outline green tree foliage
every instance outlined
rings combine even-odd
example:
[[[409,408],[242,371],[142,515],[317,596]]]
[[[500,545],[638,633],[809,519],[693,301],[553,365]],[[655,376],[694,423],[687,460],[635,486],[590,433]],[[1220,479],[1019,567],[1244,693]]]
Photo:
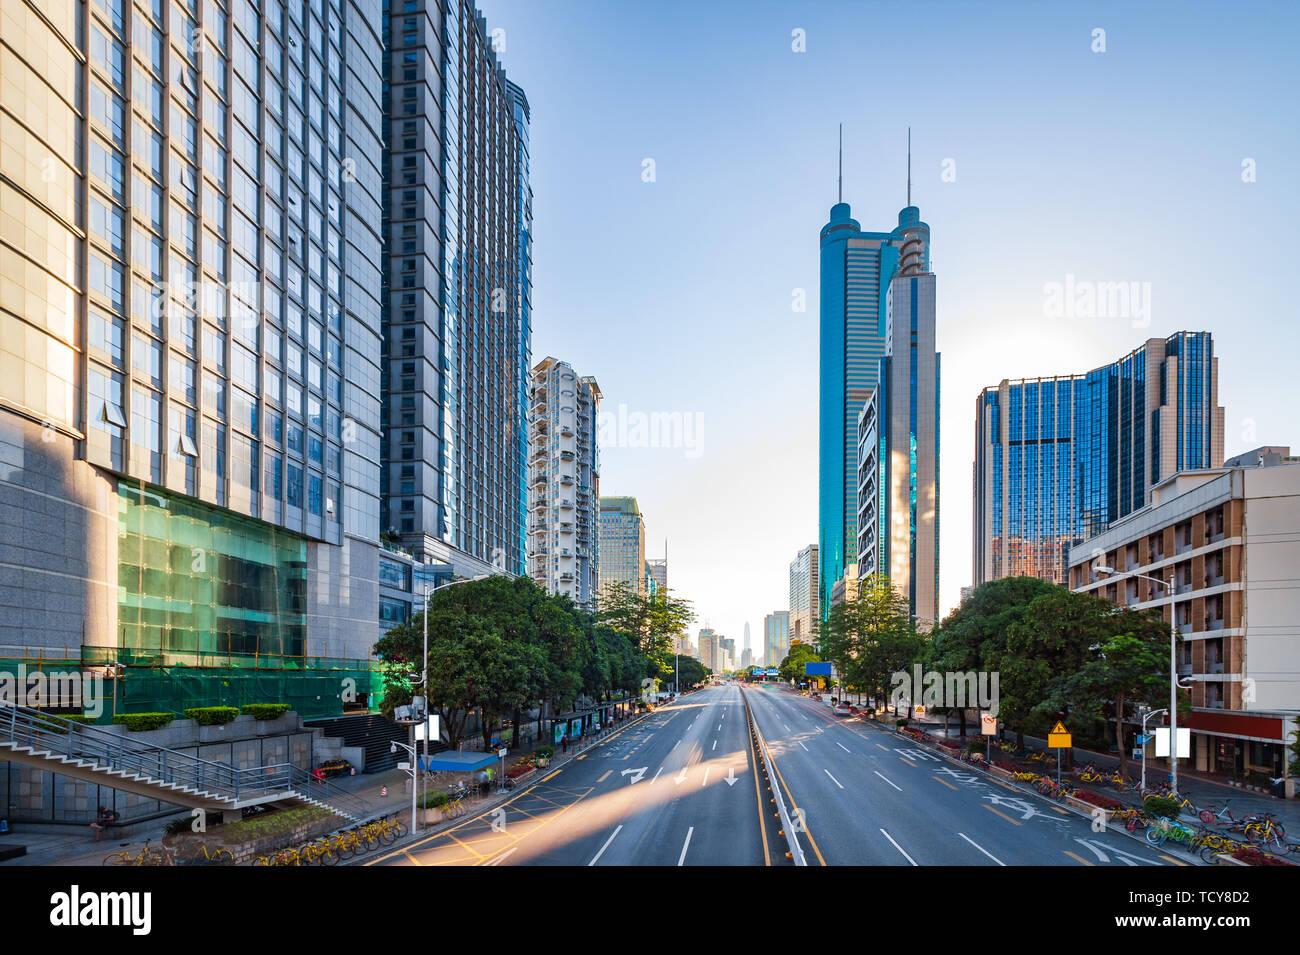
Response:
[[[778,670],[780,677],[785,680],[792,680],[799,682],[805,679],[804,665],[809,662],[821,662],[821,658],[813,645],[802,643],[791,644],[787,655],[780,664]]]
[[[833,606],[819,632],[822,656],[834,663],[844,685],[868,694],[878,701],[887,697],[891,674],[899,670],[910,670],[914,662],[920,662],[926,642],[916,631],[910,616],[909,602],[884,577],[874,576],[860,583],[856,597]]]
[[[688,688],[701,684],[707,681],[712,671],[707,668],[697,659],[682,655],[678,660],[679,687]]]
[[[676,641],[694,619],[694,612],[690,601],[676,596],[668,587],[659,588],[654,594],[639,594],[627,581],[617,581],[606,585],[599,594],[597,620],[612,629],[631,637],[635,648],[649,663],[650,674],[662,680],[671,678]]]

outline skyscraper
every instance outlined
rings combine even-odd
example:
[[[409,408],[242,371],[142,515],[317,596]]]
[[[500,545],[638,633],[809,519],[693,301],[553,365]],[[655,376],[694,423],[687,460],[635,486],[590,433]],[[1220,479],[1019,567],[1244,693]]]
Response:
[[[655,582],[658,589],[663,589],[668,586],[667,579],[667,571],[668,567],[666,555],[663,559],[649,559],[647,562],[651,576]]]
[[[884,357],[880,361],[879,380],[864,406],[859,421],[858,522],[859,528],[857,571],[860,578],[881,575],[909,600],[912,614],[927,628],[938,619],[939,457],[939,356],[935,346],[935,274],[922,271],[922,245],[927,241],[928,229],[919,219],[919,209],[909,206],[900,216],[905,239],[900,251],[900,264],[888,290]]]
[[[506,78],[487,27],[470,0],[412,0],[400,9],[385,7],[384,251],[383,527],[421,560],[451,563],[463,575],[492,571],[525,574],[527,413],[526,396],[530,367],[531,207],[528,143],[529,105],[522,90]]]
[[[789,641],[814,642],[814,637],[821,620],[821,600],[819,580],[819,545],[812,544],[799,551],[796,557],[789,566]]]
[[[530,393],[531,410],[529,468],[529,573],[547,592],[567,595],[582,607],[594,607],[599,579],[599,463],[596,426],[601,393],[594,377],[578,377],[570,364],[547,356],[534,368]]]
[[[718,638],[713,629],[705,627],[698,632],[698,649],[699,659],[703,666],[716,673],[720,668],[718,661]]]
[[[1028,575],[1067,584],[1070,547],[1104,532],[1115,521],[1148,504],[1152,487],[1179,471],[1223,466],[1224,455],[1224,409],[1217,404],[1217,362],[1209,332],[1179,332],[1166,339],[1152,339],[1113,363],[1080,375],[1007,381],[983,390],[976,403],[976,456],[973,475],[973,582],[977,584],[1007,576]]]
[[[338,712],[339,673],[308,691],[316,657],[353,658],[360,669],[378,636],[380,288],[381,25],[376,6],[345,0],[299,4],[42,4],[6,1],[1,43],[4,237],[0,255],[0,561],[5,570],[0,644],[67,648],[79,663],[122,663],[138,691],[119,705],[158,709],[291,698],[303,716]],[[166,676],[173,665],[187,668],[184,694]]]
[[[841,196],[820,234],[820,437],[819,460],[819,590],[822,613],[830,606],[830,589],[857,557],[858,417],[871,391],[877,385],[881,358],[885,355],[887,296],[905,242],[915,270],[929,272],[929,231],[910,204],[900,212],[898,227],[889,232],[863,232]]]
[[[636,594],[644,594],[646,590],[645,523],[635,497],[608,497],[599,499],[600,515],[599,546],[600,559],[599,570],[599,587],[602,592],[607,585],[616,582],[626,583]]]
[[[764,662],[767,667],[778,667],[788,652],[790,633],[790,611],[775,611],[765,616],[764,627]]]

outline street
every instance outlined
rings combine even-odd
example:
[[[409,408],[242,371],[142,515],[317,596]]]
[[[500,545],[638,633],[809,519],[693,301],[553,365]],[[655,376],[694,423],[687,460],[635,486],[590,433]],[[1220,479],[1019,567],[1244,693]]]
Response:
[[[789,865],[785,841],[748,738],[743,692],[775,765],[775,778],[795,822],[808,865],[981,865],[1154,866],[1190,864],[1178,849],[1154,849],[1115,831],[1093,832],[1088,820],[1059,806],[947,762],[859,717],[835,717],[826,705],[773,683],[743,689],[731,684],[700,690],[603,740],[501,805],[374,859],[373,865]]]

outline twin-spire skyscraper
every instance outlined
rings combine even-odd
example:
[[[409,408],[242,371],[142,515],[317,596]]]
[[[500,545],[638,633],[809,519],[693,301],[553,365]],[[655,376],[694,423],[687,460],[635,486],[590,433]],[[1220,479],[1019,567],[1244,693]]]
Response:
[[[939,359],[935,347],[935,278],[930,269],[930,235],[917,207],[911,205],[910,134],[909,130],[907,206],[899,212],[897,227],[888,232],[864,232],[843,199],[841,126],[839,198],[820,234],[820,419],[819,486],[820,603],[825,616],[832,603],[832,590],[837,580],[883,575],[908,599],[919,626],[927,629],[938,616],[938,535]]]

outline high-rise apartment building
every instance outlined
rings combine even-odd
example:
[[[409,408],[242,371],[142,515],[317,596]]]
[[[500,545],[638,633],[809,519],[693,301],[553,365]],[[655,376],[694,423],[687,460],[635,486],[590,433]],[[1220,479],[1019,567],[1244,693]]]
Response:
[[[645,522],[634,497],[606,497],[599,499],[600,515],[599,546],[600,550],[599,585],[602,591],[606,585],[616,582],[624,582],[637,594],[646,594]]]
[[[1179,332],[1166,339],[1151,339],[1119,360],[1081,375],[1008,381],[983,390],[976,403],[976,455],[973,477],[973,583],[1024,574],[1066,584],[1071,548],[1150,502],[1150,489],[1179,471],[1222,466],[1224,457],[1224,409],[1218,405],[1217,361],[1209,332]]]
[[[717,653],[718,669],[723,670],[732,670],[736,668],[737,662],[735,639],[727,637],[717,637]]]
[[[863,232],[858,222],[851,218],[849,205],[841,201],[831,208],[830,219],[820,232],[820,438],[819,461],[819,608],[828,609],[831,587],[857,559],[858,419],[863,406],[878,382],[880,359],[885,355],[887,296],[902,254],[907,254],[909,267],[926,274],[929,270],[929,230],[911,203],[899,213],[899,226],[890,232]]]
[[[531,201],[528,143],[529,107],[523,91],[505,77],[486,24],[469,0],[412,0],[384,8],[384,184],[382,509],[384,529],[420,560],[451,563],[464,576],[486,572],[526,573],[526,515],[527,393],[530,371]]]
[[[714,630],[710,628],[701,628],[698,634],[698,657],[703,666],[716,673],[720,668],[718,662],[718,638]]]
[[[548,357],[534,367],[530,392],[529,511],[529,572],[532,578],[549,592],[570,596],[579,606],[594,608],[599,582],[599,459],[596,424],[602,395],[594,378],[577,376],[570,364]]]
[[[125,0],[48,4],[11,0],[0,23],[0,132],[5,158],[0,191],[0,540],[0,645],[64,649],[78,662],[123,664],[127,709],[180,710],[183,701],[168,668],[185,666],[184,706],[286,699],[306,716],[339,711],[339,673],[316,674],[317,658],[354,658],[358,674],[378,635],[380,288],[381,25],[377,6],[346,0],[317,0],[309,4],[131,3]]]
[[[819,545],[812,544],[799,551],[794,561],[789,566],[789,638],[791,642],[798,640],[805,643],[813,643],[821,618],[821,602],[819,568]]]
[[[899,267],[887,294],[885,354],[880,361],[877,387],[871,390],[858,421],[859,457],[857,478],[858,546],[857,573],[860,578],[880,575],[909,600],[912,614],[925,629],[938,619],[939,461],[939,362],[935,332],[935,275],[921,270],[919,210],[911,206],[902,213],[907,222]]]
[[[788,653],[790,634],[790,611],[775,611],[765,616],[764,625],[764,662],[767,667],[777,667]]]

